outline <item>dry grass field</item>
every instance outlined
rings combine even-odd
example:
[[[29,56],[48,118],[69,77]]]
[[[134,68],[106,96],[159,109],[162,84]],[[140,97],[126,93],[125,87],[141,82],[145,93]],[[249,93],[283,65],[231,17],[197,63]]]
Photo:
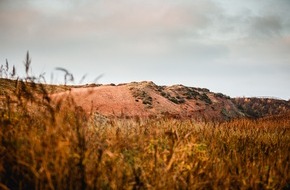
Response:
[[[64,105],[60,102],[56,105],[50,105],[49,100],[30,96],[19,91],[16,101],[7,95],[2,101],[0,124],[0,188],[5,189],[282,189],[289,186],[290,174],[290,119],[288,115],[257,120],[240,119],[222,123],[214,123],[208,122],[200,123],[190,120],[178,120],[170,118],[141,120],[142,118],[101,120],[92,116],[88,117],[79,107],[75,107],[72,99],[70,105]]]
[[[52,103],[48,95],[47,89],[41,85],[30,85],[26,80],[15,82],[15,86],[7,91],[1,89],[0,114],[0,189],[290,189],[290,114],[269,117],[255,120],[245,119],[240,119],[223,122],[199,122],[189,119],[175,119],[170,117],[155,119],[134,118],[128,119],[113,118],[108,119],[93,115],[88,115],[69,97],[65,104],[61,101]]]

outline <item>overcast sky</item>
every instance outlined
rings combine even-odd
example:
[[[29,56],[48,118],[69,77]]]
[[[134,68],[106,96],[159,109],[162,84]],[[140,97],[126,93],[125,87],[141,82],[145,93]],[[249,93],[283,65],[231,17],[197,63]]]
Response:
[[[104,74],[97,82],[102,83],[121,83],[125,82],[149,80],[161,85],[182,84],[189,86],[203,87],[232,96],[271,96],[289,100],[290,93],[290,0],[266,0],[260,1],[244,0],[99,0],[0,0],[0,62],[4,65],[6,57],[10,65],[15,65],[19,74],[24,72],[23,60],[28,49],[32,58],[32,72],[36,75],[45,72],[49,82],[52,72],[54,77],[53,82],[62,82],[60,71],[55,71],[54,67],[64,67],[74,74],[77,83],[87,73],[86,83],[92,82],[97,76]]]

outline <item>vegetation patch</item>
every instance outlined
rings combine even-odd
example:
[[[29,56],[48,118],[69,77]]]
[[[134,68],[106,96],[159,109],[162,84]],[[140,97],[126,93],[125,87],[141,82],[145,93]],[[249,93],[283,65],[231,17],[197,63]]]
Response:
[[[185,100],[182,98],[178,96],[174,97],[170,96],[167,98],[174,103],[176,104],[180,104],[185,103]]]
[[[172,102],[176,104],[180,104],[185,103],[185,101],[184,97],[179,96],[178,93],[176,93],[174,89],[167,89],[163,87],[159,88],[158,90],[161,96],[165,97],[166,98]],[[176,95],[171,95],[174,94]]]
[[[230,97],[221,93],[215,93],[214,96],[220,98],[230,99]]]
[[[196,90],[193,89],[195,88],[191,88],[187,87],[185,92],[183,94],[186,98],[187,99],[196,99],[199,94]]]
[[[133,97],[135,97],[135,100],[138,102],[140,99],[144,105],[146,105],[147,108],[152,108],[153,99],[152,98],[148,93],[143,90],[139,89],[136,87],[131,87],[130,89],[132,93]]]
[[[240,110],[242,112],[246,115],[253,118],[257,118],[266,116],[271,115],[275,115],[282,114],[287,112],[287,110],[290,110],[290,101],[281,100],[277,99],[261,98],[233,98],[232,101]]]
[[[199,99],[207,103],[208,104],[212,104],[212,102],[210,98],[208,97],[206,93],[202,93],[199,97]]]

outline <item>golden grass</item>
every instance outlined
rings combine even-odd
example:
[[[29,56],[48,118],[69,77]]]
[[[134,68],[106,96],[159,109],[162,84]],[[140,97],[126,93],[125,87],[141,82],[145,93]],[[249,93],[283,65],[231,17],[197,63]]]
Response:
[[[289,114],[277,119],[273,118],[252,121],[245,119],[222,123],[199,123],[189,120],[178,120],[169,118],[144,120],[140,119],[113,119],[102,122],[95,120],[92,115],[89,119],[70,99],[70,104],[64,109],[58,109],[65,106],[60,104],[57,106],[40,98],[28,99],[24,96],[11,103],[2,101],[0,125],[0,188],[7,189],[281,189],[289,184],[290,176],[290,125]]]
[[[168,118],[158,119],[101,119],[93,115],[87,116],[80,107],[76,107],[72,99],[62,102],[51,103],[46,89],[41,85],[35,88],[24,81],[7,91],[2,91],[0,102],[0,189],[284,189],[290,188],[290,119],[288,115],[257,120],[242,119],[222,123],[206,122],[202,123],[191,120],[180,120]]]

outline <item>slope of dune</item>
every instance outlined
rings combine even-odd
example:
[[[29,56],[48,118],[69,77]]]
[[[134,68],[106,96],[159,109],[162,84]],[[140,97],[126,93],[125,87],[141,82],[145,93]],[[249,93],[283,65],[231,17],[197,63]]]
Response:
[[[41,97],[47,99],[52,99],[54,103],[60,100],[73,100],[75,105],[81,108],[88,114],[96,114],[108,117],[161,117],[165,116],[169,117],[182,118],[188,117],[196,119],[207,120],[226,120],[243,117],[258,118],[288,113],[290,109],[290,101],[267,98],[232,98],[220,93],[215,93],[205,88],[188,87],[183,85],[163,86],[159,86],[150,81],[135,82],[120,84],[99,85],[95,84],[74,86],[66,85],[50,85],[18,80],[0,79],[0,108],[4,106],[8,100],[9,103],[17,102],[17,95],[22,94],[30,98]]]
[[[89,87],[83,86],[84,87],[73,88],[69,91],[52,94],[53,99],[65,99],[69,97],[73,98],[76,104],[86,111],[88,113],[97,113],[106,116],[115,116],[120,117],[124,116],[131,117],[135,116],[148,117],[168,116],[175,117],[190,117],[208,119],[227,119],[239,117],[243,117],[244,115],[233,103],[229,97],[222,94],[217,94],[209,91],[209,89],[188,87],[182,85],[166,86],[158,86],[152,82],[143,81],[145,82],[135,82],[117,85],[105,85]]]

